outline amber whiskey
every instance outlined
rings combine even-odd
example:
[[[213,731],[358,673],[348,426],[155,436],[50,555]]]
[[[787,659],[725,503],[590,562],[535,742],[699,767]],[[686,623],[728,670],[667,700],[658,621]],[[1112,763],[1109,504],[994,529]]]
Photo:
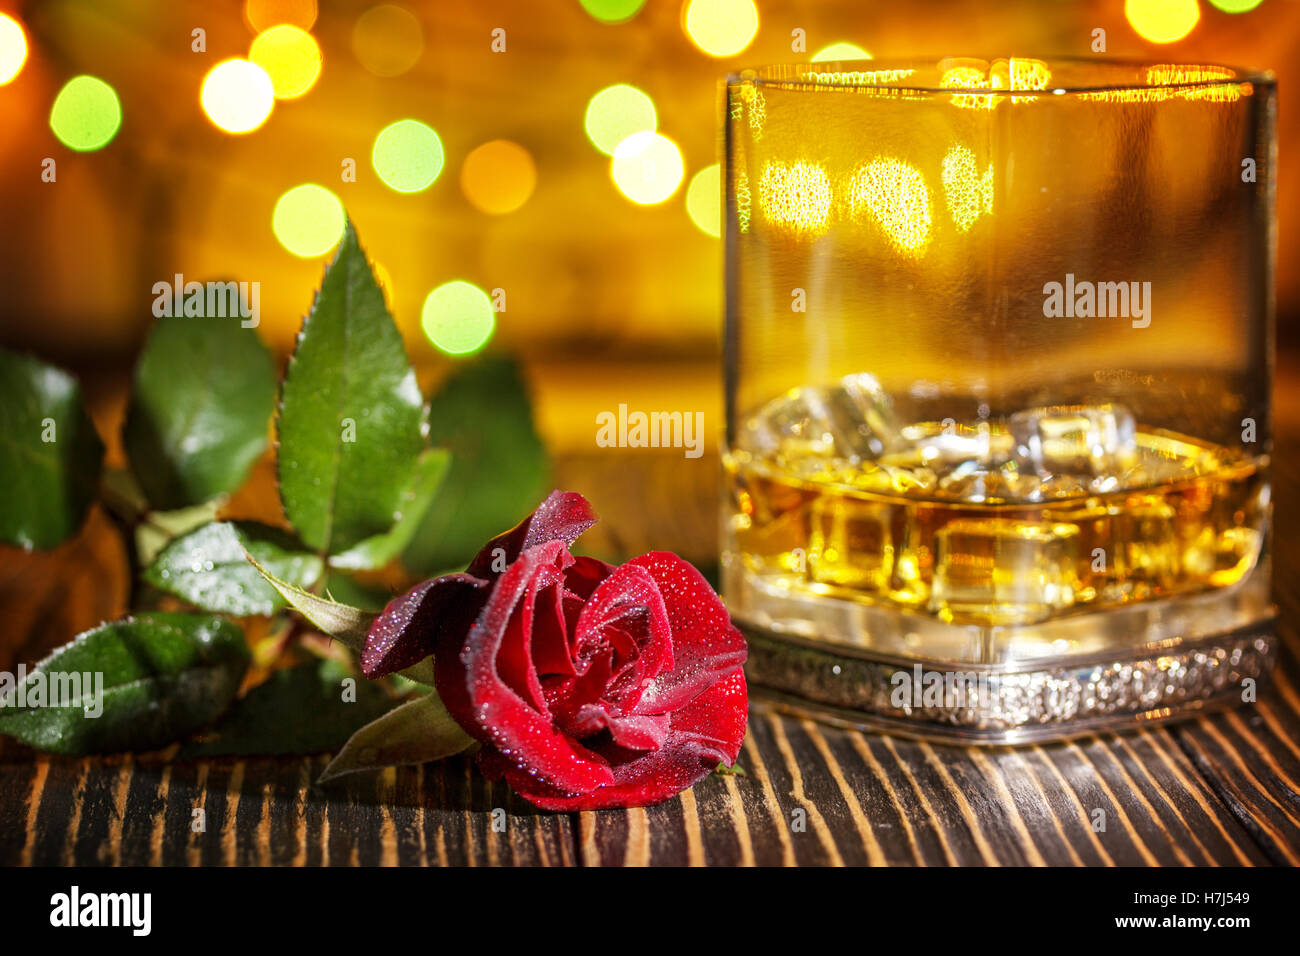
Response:
[[[1268,506],[1266,459],[1168,431],[1141,427],[1121,405],[1025,408],[995,420],[894,422],[873,378],[861,374],[828,388],[797,388],[745,419],[725,460],[730,498],[729,557],[747,577],[767,591],[896,607],[954,624],[1020,625],[1234,585],[1254,567],[1260,553]]]

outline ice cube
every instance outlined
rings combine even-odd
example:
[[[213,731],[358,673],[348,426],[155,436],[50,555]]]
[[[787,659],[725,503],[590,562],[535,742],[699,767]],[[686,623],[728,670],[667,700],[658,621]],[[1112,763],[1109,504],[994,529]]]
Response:
[[[889,505],[827,495],[813,505],[808,574],[816,582],[857,588],[870,591],[885,591],[889,587],[894,549],[891,525],[893,510]]]
[[[889,397],[873,375],[860,373],[843,378],[832,386],[808,386],[797,388],[772,401],[743,425],[738,440],[739,449],[765,457],[794,463],[806,458],[833,459],[855,463],[873,460],[897,443],[898,430]]]
[[[1133,416],[1125,407],[1114,404],[1039,407],[1021,411],[1012,415],[1009,422],[1015,460],[1021,472],[1041,476],[1069,475],[1103,479],[1120,475],[1132,466],[1137,456],[1136,430]]]
[[[1040,622],[1073,605],[1078,585],[1076,568],[1079,546],[1079,527],[1069,522],[1032,522],[1009,518],[959,519],[948,523],[935,535],[935,568],[929,605],[932,612],[951,622],[1001,625]]]

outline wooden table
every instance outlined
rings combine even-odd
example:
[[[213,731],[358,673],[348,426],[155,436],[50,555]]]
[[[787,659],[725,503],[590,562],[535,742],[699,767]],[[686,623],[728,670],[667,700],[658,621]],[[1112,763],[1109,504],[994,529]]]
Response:
[[[871,864],[1228,865],[1300,863],[1300,456],[1300,416],[1294,388],[1280,399],[1276,478],[1275,590],[1281,609],[1282,654],[1275,678],[1255,706],[1126,735],[1093,737],[1062,745],[972,750],[840,730],[754,706],[741,761],[747,776],[712,777],[674,800],[648,809],[562,814],[538,813],[500,784],[489,784],[464,760],[394,770],[325,790],[310,786],[328,757],[167,762],[156,756],[83,759],[49,758],[9,744],[0,750],[0,864],[528,864],[555,865],[682,864]],[[110,588],[101,575],[85,571],[56,596],[43,596],[41,614],[8,607],[9,649],[27,647],[23,628],[48,627],[90,588]],[[102,558],[93,543],[83,543],[82,565]],[[197,807],[207,814],[204,832],[192,830]],[[716,499],[700,499],[706,512]]]

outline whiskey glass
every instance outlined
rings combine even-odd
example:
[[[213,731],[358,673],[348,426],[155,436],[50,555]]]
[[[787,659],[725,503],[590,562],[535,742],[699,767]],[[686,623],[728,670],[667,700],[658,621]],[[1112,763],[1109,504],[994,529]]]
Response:
[[[949,57],[935,60],[787,64],[739,72],[724,82],[727,418],[721,585],[733,617],[750,638],[750,680],[778,704],[841,722],[927,737],[999,744],[1067,737],[1249,700],[1275,658],[1269,563],[1276,88],[1271,75],[1222,66],[1073,58]]]

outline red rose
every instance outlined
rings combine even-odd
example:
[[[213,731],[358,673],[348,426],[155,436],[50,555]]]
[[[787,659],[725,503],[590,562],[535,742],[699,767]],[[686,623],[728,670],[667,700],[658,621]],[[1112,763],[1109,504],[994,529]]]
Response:
[[[370,630],[362,660],[363,672],[372,677],[400,670],[434,653],[436,689],[451,714],[466,731],[482,743],[478,764],[493,778],[503,777],[524,798],[544,809],[573,810],[649,805],[667,799],[703,778],[721,763],[735,763],[746,728],[745,643],[716,594],[694,567],[671,553],[651,552],[618,567],[569,553],[568,546],[597,519],[581,494],[553,492],[527,521],[490,542],[464,572],[428,581],[390,603]]]

